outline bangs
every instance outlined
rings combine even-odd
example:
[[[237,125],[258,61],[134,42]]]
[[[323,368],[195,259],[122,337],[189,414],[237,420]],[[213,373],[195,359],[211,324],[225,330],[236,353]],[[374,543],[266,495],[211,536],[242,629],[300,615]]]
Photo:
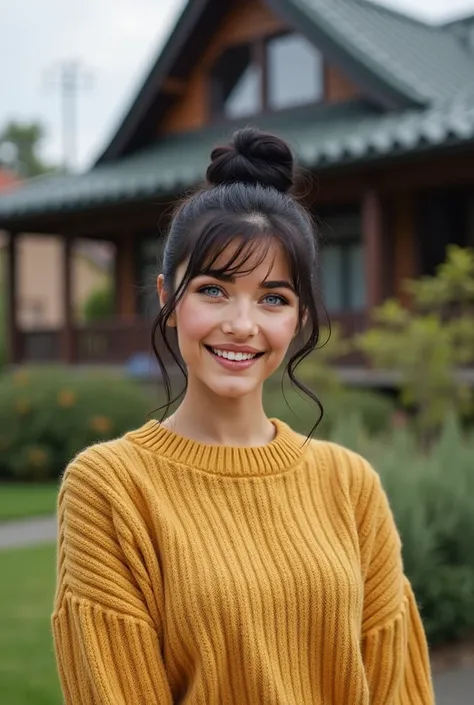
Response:
[[[224,223],[221,212],[217,221],[212,220],[199,229],[194,238],[190,238],[190,249],[185,273],[176,293],[179,298],[193,279],[203,275],[234,278],[245,276],[256,270],[266,259],[273,243],[278,243],[282,248],[287,259],[293,286],[297,292],[298,282],[296,275],[298,267],[291,250],[287,247],[282,233],[272,227],[271,223],[261,216],[238,218],[234,214]],[[269,273],[272,265],[270,262]]]

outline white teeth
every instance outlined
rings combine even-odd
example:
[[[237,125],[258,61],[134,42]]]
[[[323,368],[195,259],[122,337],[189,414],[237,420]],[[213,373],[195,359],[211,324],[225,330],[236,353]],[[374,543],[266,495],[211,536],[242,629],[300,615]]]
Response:
[[[240,361],[249,360],[255,358],[256,354],[238,352],[219,350],[212,348],[213,353],[219,356],[229,360],[236,361]]]

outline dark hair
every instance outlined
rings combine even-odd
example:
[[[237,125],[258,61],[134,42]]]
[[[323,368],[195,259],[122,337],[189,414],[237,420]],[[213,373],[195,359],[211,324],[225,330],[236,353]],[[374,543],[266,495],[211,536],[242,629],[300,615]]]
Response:
[[[173,215],[163,254],[163,273],[168,300],[161,309],[153,326],[152,335],[153,349],[161,369],[167,398],[164,415],[168,412],[170,405],[180,398],[186,389],[187,379],[186,369],[176,352],[176,341],[170,341],[170,331],[176,331],[166,324],[191,280],[198,276],[209,272],[234,275],[247,273],[264,260],[271,242],[276,239],[282,246],[288,259],[292,283],[299,298],[299,321],[306,320],[300,331],[301,346],[288,359],[286,371],[293,385],[312,399],[319,407],[319,417],[312,433],[322,418],[322,406],[314,393],[295,377],[296,367],[318,344],[320,330],[316,281],[317,261],[317,248],[314,225],[309,214],[290,192],[294,186],[295,172],[293,155],[288,145],[279,137],[250,128],[244,128],[235,133],[230,145],[217,147],[211,152],[211,162],[207,170],[207,185],[183,201]],[[170,379],[156,343],[156,336],[159,331],[167,349],[185,376],[185,387],[180,394],[172,398]],[[229,245],[237,239],[241,242],[224,265],[216,268],[216,262]],[[186,262],[187,267],[179,286],[175,289],[175,277],[178,266]],[[258,263],[247,266],[257,251],[259,255]]]

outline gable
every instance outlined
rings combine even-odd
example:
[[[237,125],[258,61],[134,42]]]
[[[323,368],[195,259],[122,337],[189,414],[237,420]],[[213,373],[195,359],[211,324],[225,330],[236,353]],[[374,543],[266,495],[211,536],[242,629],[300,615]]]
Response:
[[[175,105],[157,123],[156,134],[162,136],[204,127],[210,123],[212,119],[210,112],[210,75],[214,65],[227,49],[261,38],[269,37],[287,31],[292,31],[292,27],[273,11],[261,0],[234,0],[230,8],[186,82],[182,85],[179,97]],[[362,91],[333,65],[324,63],[325,102],[340,102],[360,95]]]

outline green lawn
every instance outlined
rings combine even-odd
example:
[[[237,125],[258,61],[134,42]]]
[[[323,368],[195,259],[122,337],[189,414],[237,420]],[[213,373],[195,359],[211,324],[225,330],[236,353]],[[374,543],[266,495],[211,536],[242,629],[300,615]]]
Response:
[[[0,703],[7,705],[60,705],[61,697],[56,671],[51,634],[50,623],[55,582],[55,547],[49,545],[34,548],[0,551]]]
[[[58,488],[56,484],[14,484],[6,483],[0,485],[0,522],[13,519],[18,519],[38,516],[51,515],[55,513]]]

